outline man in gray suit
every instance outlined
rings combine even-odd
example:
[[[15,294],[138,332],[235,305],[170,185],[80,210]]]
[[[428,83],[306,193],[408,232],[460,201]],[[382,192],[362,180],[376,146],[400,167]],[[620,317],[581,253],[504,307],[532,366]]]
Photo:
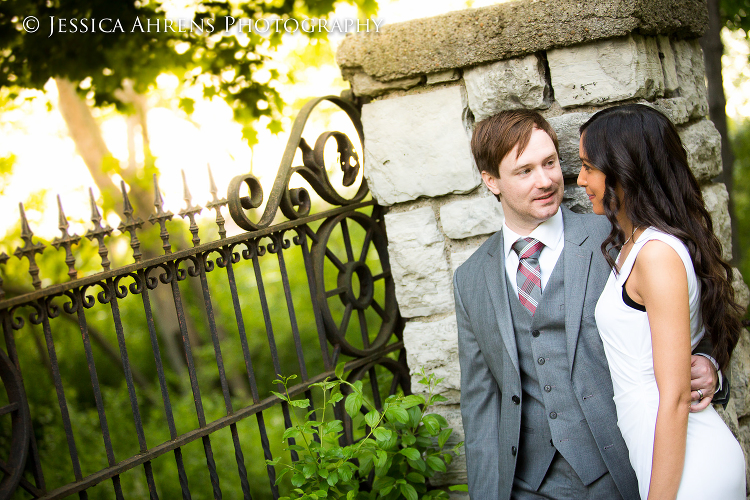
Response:
[[[561,206],[564,185],[555,132],[540,114],[528,110],[502,112],[477,124],[471,141],[472,152],[485,184],[503,205],[505,220],[502,229],[493,235],[455,272],[454,280],[461,372],[461,402],[470,495],[472,499],[639,499],[638,488],[625,443],[619,431],[609,370],[593,313],[610,271],[599,247],[611,228],[606,218],[590,214],[576,214]],[[714,366],[704,356],[693,356],[692,387],[707,395],[696,407],[704,408],[710,403],[718,377]],[[701,348],[710,353],[710,345]]]

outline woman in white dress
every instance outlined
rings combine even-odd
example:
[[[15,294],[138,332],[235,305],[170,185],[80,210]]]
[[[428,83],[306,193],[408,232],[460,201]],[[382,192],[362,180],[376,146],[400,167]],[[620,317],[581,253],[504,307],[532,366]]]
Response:
[[[721,368],[726,368],[741,331],[740,310],[734,299],[731,268],[721,259],[721,245],[713,232],[712,221],[705,207],[697,181],[688,167],[687,157],[675,127],[663,114],[648,106],[635,104],[601,110],[581,127],[580,156],[583,164],[577,183],[586,189],[595,213],[607,216],[613,228],[601,249],[613,270],[597,305],[595,315],[612,376],[618,420],[638,480],[641,499],[745,499],[745,462],[741,447],[712,406],[701,412],[690,413],[690,352],[704,334],[710,336],[714,346],[713,357]]]

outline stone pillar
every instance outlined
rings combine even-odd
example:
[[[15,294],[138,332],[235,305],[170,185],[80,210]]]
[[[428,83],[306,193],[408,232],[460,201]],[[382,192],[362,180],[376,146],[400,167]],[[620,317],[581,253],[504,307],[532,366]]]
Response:
[[[557,131],[560,140],[561,162],[566,182],[564,204],[575,211],[591,211],[589,200],[575,182],[581,164],[578,158],[578,128],[598,109],[626,102],[641,102],[660,109],[677,125],[727,257],[732,257],[726,187],[711,180],[721,171],[720,138],[713,124],[708,119],[702,52],[698,40],[708,23],[705,3],[699,0],[601,1],[537,0],[502,4],[386,26],[377,33],[364,33],[347,37],[338,50],[337,62],[361,105],[365,136],[365,174],[376,201],[390,208],[385,217],[390,256],[401,314],[407,319],[404,335],[408,362],[414,374],[421,366],[445,379],[438,388],[448,400],[439,410],[456,427],[455,439],[460,441],[460,375],[458,366],[456,324],[451,281],[453,272],[491,234],[502,226],[502,206],[483,185],[468,148],[474,123],[503,110],[517,108],[538,109]],[[732,375],[732,402],[722,414],[747,452],[750,448],[750,339],[745,332],[734,357]],[[459,459],[438,482],[453,484],[466,482],[465,461]],[[745,307],[750,296],[740,278],[735,282]]]

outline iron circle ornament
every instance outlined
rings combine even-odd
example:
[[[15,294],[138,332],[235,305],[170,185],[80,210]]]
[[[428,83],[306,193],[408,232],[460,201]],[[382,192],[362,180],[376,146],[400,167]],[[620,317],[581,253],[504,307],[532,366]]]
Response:
[[[10,418],[11,435],[9,456],[5,457],[5,475],[0,482],[0,499],[8,499],[18,485],[24,469],[29,448],[31,425],[28,406],[21,377],[12,362],[2,349],[0,349],[0,379],[7,395],[8,404],[0,407],[0,421],[7,422],[6,418]]]
[[[398,308],[395,295],[395,288],[389,264],[387,249],[387,238],[381,225],[370,217],[360,212],[350,212],[329,218],[320,227],[317,232],[318,239],[311,247],[316,283],[316,296],[322,315],[326,334],[330,343],[340,347],[342,353],[353,357],[363,357],[374,353],[386,345],[394,331],[398,320]],[[332,244],[332,238],[337,230],[343,234],[345,251],[340,251],[338,256]],[[373,249],[382,269],[374,274],[367,261]],[[351,324],[359,325],[358,346],[347,334]],[[365,236],[360,240],[353,240],[352,235],[355,229]],[[368,315],[378,323],[372,335],[369,330],[374,321],[367,322]],[[379,281],[383,282],[383,286],[378,286]]]

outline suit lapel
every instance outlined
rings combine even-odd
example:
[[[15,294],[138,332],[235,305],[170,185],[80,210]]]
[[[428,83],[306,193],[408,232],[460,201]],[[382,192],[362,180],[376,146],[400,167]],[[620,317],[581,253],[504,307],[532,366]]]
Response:
[[[565,301],[565,326],[567,341],[567,352],[571,373],[579,334],[592,256],[592,250],[580,246],[589,237],[579,216],[567,210],[563,210],[565,244],[563,250]]]
[[[517,346],[508,297],[508,290],[506,276],[503,238],[502,231],[499,231],[497,244],[490,246],[488,252],[489,262],[486,268],[486,283],[493,310],[494,311],[502,340],[515,368],[516,372],[520,375]],[[487,342],[494,342],[494,337]]]

